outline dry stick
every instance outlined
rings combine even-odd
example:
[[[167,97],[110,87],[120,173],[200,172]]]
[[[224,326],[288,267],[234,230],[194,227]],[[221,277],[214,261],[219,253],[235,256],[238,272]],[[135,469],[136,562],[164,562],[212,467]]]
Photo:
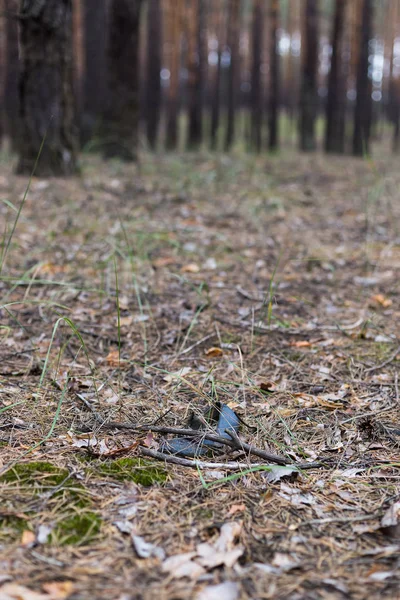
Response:
[[[214,462],[208,462],[197,460],[191,460],[171,455],[166,454],[140,446],[139,449],[140,453],[146,456],[154,458],[182,466],[196,468],[221,469],[228,469],[235,470],[248,469],[252,467],[259,467],[264,465],[264,463],[253,463],[231,462],[222,462],[218,463]]]
[[[296,468],[304,470],[304,469],[319,468],[323,466],[323,464],[319,462],[309,463],[295,463],[286,458],[275,455],[267,452],[261,449],[255,447],[242,441],[238,436],[233,430],[228,430],[227,432],[235,443],[236,447],[255,455],[268,461],[274,462],[280,465],[291,466],[295,466]]]
[[[371,372],[377,370],[378,370],[386,366],[392,362],[400,352],[400,346],[398,346],[394,352],[389,356],[389,358],[380,364],[369,368],[365,370],[365,373]]]

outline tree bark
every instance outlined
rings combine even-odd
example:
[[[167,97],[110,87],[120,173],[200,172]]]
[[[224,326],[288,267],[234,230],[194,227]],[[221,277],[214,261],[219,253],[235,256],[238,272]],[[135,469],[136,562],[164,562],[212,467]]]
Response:
[[[326,111],[325,150],[329,153],[344,153],[345,147],[345,115],[346,93],[345,76],[342,65],[343,40],[347,0],[336,0],[334,21],[331,44],[332,50],[330,70],[328,80],[328,93]]]
[[[369,145],[372,117],[372,100],[371,96],[372,88],[371,80],[368,73],[369,67],[369,42],[372,36],[373,8],[373,0],[363,0],[361,23],[358,24],[358,31],[359,53],[358,58],[356,87],[357,95],[354,116],[353,149],[354,156],[361,156],[369,154]]]
[[[107,16],[107,0],[83,0],[84,53],[83,100],[83,109],[80,119],[81,141],[84,145],[94,136],[99,133],[102,119],[106,106],[107,89],[106,82],[106,76]]]
[[[279,147],[279,128],[278,124],[279,112],[279,95],[280,97],[279,78],[280,64],[278,50],[279,5],[279,0],[270,0],[270,51],[269,55],[270,65],[269,98],[269,113],[268,117],[269,129],[269,150],[274,151]]]
[[[213,6],[213,10],[215,11],[215,29],[218,46],[217,49],[217,63],[214,72],[211,105],[211,122],[210,141],[211,149],[214,150],[217,148],[217,139],[220,123],[221,82],[222,76],[222,53],[224,45],[224,21],[225,23],[224,15],[225,3],[221,0],[217,7]]]
[[[201,144],[202,138],[203,89],[204,81],[205,55],[205,11],[204,0],[190,0],[189,20],[188,27],[189,34],[188,47],[189,51],[188,72],[188,115],[189,119],[188,132],[188,147],[192,149],[197,147]]]
[[[104,132],[103,145],[103,153],[105,158],[118,158],[127,161],[137,161],[139,117],[139,78],[138,69],[139,47],[139,32],[141,0],[111,0],[107,57],[108,82],[107,107],[104,114],[103,128]]]
[[[20,68],[19,63],[18,40],[18,23],[16,17],[18,10],[18,0],[5,0],[5,9],[6,13],[5,20],[5,42],[6,46],[5,59],[4,103],[5,121],[4,133],[8,138],[13,150],[18,150],[19,124],[19,99],[18,90],[19,72]]]
[[[240,29],[239,25],[240,15],[240,0],[230,0],[229,5],[228,28],[228,44],[230,51],[230,62],[228,78],[228,83],[227,100],[228,104],[227,109],[227,127],[225,145],[225,150],[228,151],[230,150],[234,141],[235,133],[236,100],[237,98],[237,85],[239,73],[239,41]]]
[[[44,139],[43,149],[36,170],[38,176],[64,176],[76,173],[77,167],[77,134],[74,124],[73,72],[72,49],[72,0],[20,0],[20,46],[21,70],[19,91],[20,95],[20,114],[21,134],[18,145],[19,151],[19,162],[16,171],[21,174],[30,174],[34,167],[41,145]]]
[[[169,41],[171,45],[170,68],[170,74],[168,94],[167,109],[166,142],[166,148],[169,150],[175,149],[178,143],[178,122],[179,104],[180,70],[181,56],[180,52],[181,34],[182,4],[182,0],[169,0],[168,7],[168,29]]]
[[[302,80],[300,96],[300,119],[299,123],[300,131],[300,149],[303,151],[312,151],[316,149],[315,129],[315,125],[318,108],[317,74],[318,66],[318,0],[306,0],[304,19],[305,19],[304,36],[302,40]]]
[[[251,147],[257,152],[261,152],[262,138],[262,98],[261,75],[261,65],[263,41],[263,17],[262,0],[255,0],[253,10],[252,33],[252,62],[251,85]]]
[[[161,64],[162,32],[162,17],[161,13],[160,0],[149,0],[148,5],[147,28],[148,50],[145,97],[145,110],[146,130],[148,142],[151,149],[155,149],[157,143],[157,139],[160,119],[161,103],[161,84],[160,80]]]

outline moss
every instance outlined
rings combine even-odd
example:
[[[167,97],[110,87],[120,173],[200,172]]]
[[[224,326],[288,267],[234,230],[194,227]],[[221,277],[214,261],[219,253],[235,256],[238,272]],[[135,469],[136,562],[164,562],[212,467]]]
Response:
[[[91,511],[92,503],[83,485],[69,477],[69,471],[55,466],[50,463],[41,461],[17,464],[0,478],[0,482],[14,489],[7,492],[10,497],[17,488],[20,498],[21,510],[30,516],[29,523],[24,519],[11,515],[0,516],[0,534],[9,538],[17,539],[25,529],[35,526],[35,513],[30,513],[24,510],[24,506],[29,505],[32,499],[47,492],[51,493],[49,503],[56,502],[56,510],[51,517],[53,521],[55,514],[58,521],[50,537],[50,543],[79,545],[88,543],[100,532],[101,518],[97,513]]]
[[[0,539],[2,538],[7,541],[14,540],[20,538],[23,532],[28,529],[32,529],[31,523],[25,519],[21,517],[14,515],[8,515],[0,515]]]
[[[159,483],[164,483],[167,477],[167,473],[163,468],[155,466],[152,462],[137,458],[122,458],[112,462],[102,463],[97,467],[95,472],[92,473],[113,478],[119,481],[131,481],[144,486],[150,486]]]
[[[69,474],[68,470],[59,468],[47,462],[39,462],[21,463],[17,464],[0,477],[0,482],[10,483],[33,484],[38,488],[47,487],[52,487],[60,485],[68,478]]]
[[[80,545],[89,543],[99,534],[102,521],[100,516],[96,512],[86,511],[88,512],[78,513],[66,516],[59,521],[52,532],[50,540],[53,543],[57,543],[60,545]]]

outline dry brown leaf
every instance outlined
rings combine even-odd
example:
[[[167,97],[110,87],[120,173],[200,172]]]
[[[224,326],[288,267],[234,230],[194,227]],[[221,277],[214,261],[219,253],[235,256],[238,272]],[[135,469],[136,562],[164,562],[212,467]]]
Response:
[[[391,299],[388,298],[382,294],[379,293],[371,297],[370,301],[372,305],[379,306],[386,308],[390,307],[393,303]]]
[[[69,596],[72,592],[74,587],[73,582],[69,581],[53,581],[55,582],[50,582],[43,584],[43,588],[50,596],[52,600],[63,600]]]
[[[200,267],[195,263],[187,263],[189,264],[185,265],[181,268],[181,272],[184,273],[197,273],[200,271]]]
[[[21,546],[26,547],[32,546],[35,542],[35,535],[32,531],[28,530],[24,530],[21,537]]]
[[[107,356],[106,359],[107,365],[111,367],[117,368],[121,367],[122,368],[129,366],[129,362],[120,358],[120,354],[118,350],[111,350]]]
[[[45,274],[53,275],[59,273],[63,273],[67,271],[68,269],[68,265],[57,265],[50,262],[49,262],[40,266],[39,271],[40,273]]]
[[[272,392],[277,390],[277,384],[271,381],[261,381],[257,383],[257,386],[260,390],[265,391]]]
[[[172,264],[176,264],[177,260],[176,258],[172,257],[160,257],[156,259],[155,259],[152,263],[154,267],[162,267],[167,266]]]
[[[306,340],[298,340],[300,341],[295,341],[290,344],[290,346],[297,347],[297,348],[310,347],[312,346],[312,343],[310,341]]]
[[[243,504],[233,504],[227,514],[230,516],[239,512],[243,512],[246,510],[246,506]]]
[[[217,347],[212,347],[205,350],[205,354],[207,357],[208,358],[213,358],[220,357],[223,355],[223,351],[221,348]]]

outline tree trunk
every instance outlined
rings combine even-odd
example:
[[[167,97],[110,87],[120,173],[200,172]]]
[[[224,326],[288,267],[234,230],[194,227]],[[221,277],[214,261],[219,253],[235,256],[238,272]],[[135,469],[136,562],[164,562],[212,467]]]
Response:
[[[161,13],[160,0],[149,0],[148,5],[147,30],[148,48],[145,99],[145,109],[146,129],[148,142],[151,149],[155,149],[157,143],[157,139],[160,119],[161,103],[161,84],[160,80],[161,64],[162,32],[162,17]]]
[[[103,152],[105,158],[119,158],[126,161],[136,161],[138,148],[139,106],[139,79],[138,75],[139,41],[139,32],[141,0],[111,0],[109,23],[108,50],[107,55],[108,82],[107,107],[104,116],[103,129],[104,127]]]
[[[94,136],[99,133],[99,129],[106,106],[105,102],[107,93],[106,86],[106,55],[107,33],[107,0],[83,0],[84,51],[83,108],[80,120],[81,140],[84,145]]]
[[[336,0],[334,22],[331,45],[332,50],[330,70],[328,80],[328,92],[326,112],[325,150],[329,153],[344,153],[345,147],[345,116],[346,92],[345,77],[342,64],[343,40],[347,0]]]
[[[251,85],[251,147],[257,152],[261,152],[262,138],[262,98],[261,75],[261,67],[263,40],[263,17],[262,0],[255,0],[253,10],[252,33],[252,62]]]
[[[234,141],[235,133],[235,121],[238,74],[239,68],[239,38],[240,30],[239,26],[240,12],[240,0],[230,0],[229,5],[228,28],[228,44],[230,51],[230,62],[228,78],[227,105],[227,127],[225,143],[225,150],[228,151],[230,150]]]
[[[369,42],[372,36],[373,8],[373,0],[363,0],[362,11],[362,17],[358,32],[359,52],[358,58],[356,87],[357,95],[354,116],[353,153],[356,156],[369,155],[369,145],[372,117],[372,100],[371,95],[372,89],[371,80],[368,73],[369,63]]]
[[[215,17],[215,29],[218,46],[217,49],[217,63],[214,72],[211,106],[211,125],[210,138],[211,149],[215,150],[217,146],[217,139],[220,122],[221,81],[222,75],[222,53],[224,45],[224,15],[225,3],[221,0],[221,2],[217,7],[213,6],[213,10],[216,12]]]
[[[169,150],[175,149],[178,143],[178,125],[179,99],[178,99],[180,83],[180,68],[181,56],[180,52],[181,36],[182,0],[169,0],[168,7],[168,40],[171,45],[170,68],[170,74],[168,94],[167,109],[166,142],[166,148]]]
[[[6,14],[5,21],[6,46],[5,61],[5,81],[4,100],[5,122],[5,134],[8,138],[11,144],[12,149],[17,150],[18,146],[19,128],[19,102],[18,91],[19,69],[18,32],[18,23],[16,17],[18,10],[18,0],[5,0],[5,7]]]
[[[189,36],[188,43],[189,56],[188,63],[188,115],[189,119],[188,132],[188,147],[193,149],[199,146],[202,140],[203,89],[204,79],[205,57],[205,11],[204,0],[190,0],[189,20],[188,27]]]
[[[20,113],[21,135],[19,141],[19,160],[17,172],[21,174],[30,174],[34,167],[43,139],[44,145],[35,173],[39,176],[63,176],[77,173],[77,138],[74,123],[73,74],[72,47],[72,0],[20,0],[20,42],[21,70],[19,91],[20,95]]]
[[[318,110],[318,95],[317,82],[318,60],[318,0],[306,0],[304,19],[305,19],[304,36],[302,40],[302,80],[300,96],[300,149],[303,151],[312,151],[316,149],[315,128],[315,123]]]
[[[279,117],[279,71],[280,64],[278,50],[279,7],[279,0],[270,0],[270,50],[269,54],[270,66],[269,97],[269,113],[268,117],[269,129],[269,150],[274,151],[278,148],[279,144],[278,119]]]

